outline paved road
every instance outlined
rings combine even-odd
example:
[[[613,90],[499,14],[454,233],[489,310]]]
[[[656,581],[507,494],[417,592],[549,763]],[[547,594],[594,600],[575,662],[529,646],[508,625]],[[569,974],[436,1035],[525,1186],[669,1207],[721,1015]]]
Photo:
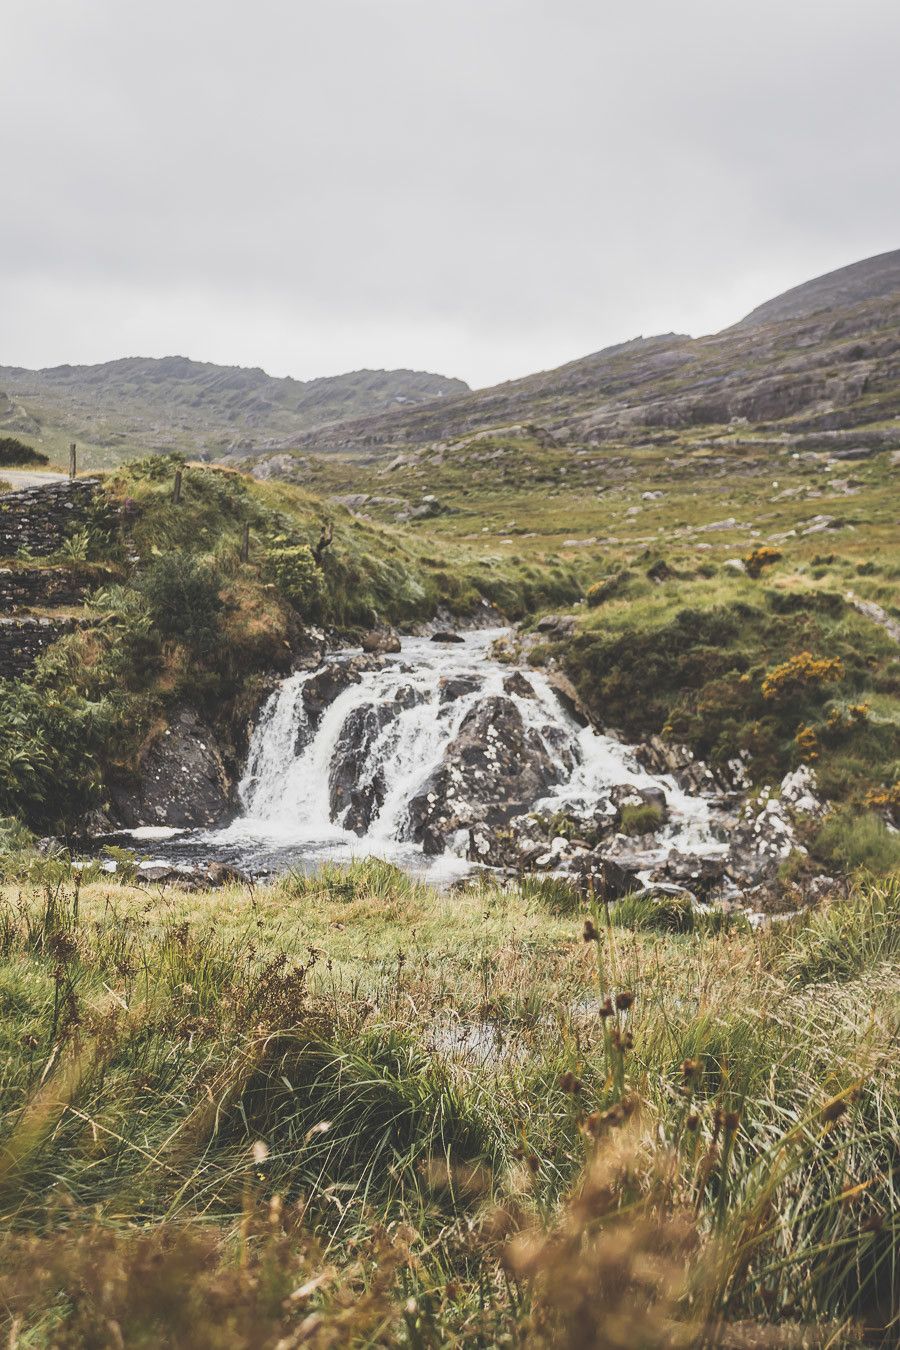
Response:
[[[0,481],[7,483],[14,489],[36,486],[67,480],[68,475],[57,472],[47,471],[43,472],[27,470],[9,469],[0,466]]]

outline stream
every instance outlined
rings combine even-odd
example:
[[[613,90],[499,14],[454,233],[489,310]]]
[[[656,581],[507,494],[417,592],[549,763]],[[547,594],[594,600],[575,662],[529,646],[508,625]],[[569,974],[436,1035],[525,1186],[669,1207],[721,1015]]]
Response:
[[[506,630],[466,632],[461,642],[444,645],[423,637],[403,638],[401,653],[382,658],[381,669],[366,670],[314,717],[304,701],[304,687],[318,672],[299,672],[285,679],[264,704],[250,739],[248,756],[238,791],[241,812],[224,828],[206,831],[147,828],[126,832],[132,848],[170,865],[193,865],[219,861],[256,875],[312,869],[321,863],[377,856],[443,885],[469,873],[475,865],[465,857],[469,831],[461,830],[438,856],[428,856],[411,837],[410,804],[442,763],[467,715],[487,697],[510,699],[555,764],[571,766],[530,808],[547,813],[592,807],[614,784],[663,789],[668,803],[668,822],[655,838],[660,855],[671,849],[693,854],[719,854],[725,847],[711,832],[708,801],[684,792],[671,777],[646,773],[626,744],[577,723],[539,670],[527,669],[528,695],[509,690],[511,667],[492,658],[491,646]],[[355,719],[368,719],[369,738],[354,748],[353,785],[375,803],[362,834],[346,826],[346,810],[335,812],[332,779]],[[464,692],[447,699],[448,681]]]

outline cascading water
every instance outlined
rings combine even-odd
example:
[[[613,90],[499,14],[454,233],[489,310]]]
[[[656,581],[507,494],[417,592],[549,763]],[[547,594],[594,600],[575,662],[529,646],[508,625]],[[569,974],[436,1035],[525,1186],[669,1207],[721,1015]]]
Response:
[[[672,779],[647,774],[624,744],[576,724],[540,671],[527,672],[534,697],[509,689],[510,669],[489,656],[490,645],[501,633],[481,630],[452,645],[438,644],[424,638],[405,639],[401,655],[387,657],[379,669],[366,670],[315,716],[310,716],[303,690],[316,673],[298,673],[286,679],[267,701],[253,734],[239,794],[244,813],[226,829],[202,836],[213,851],[249,866],[264,864],[272,868],[373,855],[428,872],[436,879],[466,872],[465,835],[450,840],[442,856],[426,859],[420,846],[410,839],[410,803],[442,762],[468,713],[485,698],[500,694],[514,703],[526,727],[534,731],[554,763],[575,766],[532,807],[547,812],[592,806],[614,785],[664,789],[669,806],[668,824],[655,841],[660,852],[716,853],[723,848],[711,836],[707,801],[684,793]],[[366,721],[367,734],[356,742],[352,789],[372,804],[361,833],[348,828],[346,804],[335,806],[332,777],[354,719]],[[461,692],[449,701],[441,696],[448,680],[458,681]]]

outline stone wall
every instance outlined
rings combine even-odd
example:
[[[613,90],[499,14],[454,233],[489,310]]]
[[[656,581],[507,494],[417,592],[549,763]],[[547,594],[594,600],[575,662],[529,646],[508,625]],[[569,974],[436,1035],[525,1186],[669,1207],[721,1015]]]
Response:
[[[57,551],[68,537],[84,526],[97,523],[96,499],[101,485],[97,479],[80,479],[69,481],[59,481],[24,489],[0,496],[0,558],[14,558],[22,549],[36,557],[49,555]]]
[[[110,569],[88,565],[73,564],[69,566],[43,567],[8,566],[0,567],[0,613],[9,613],[18,608],[80,605],[89,593],[114,579]]]
[[[69,618],[23,617],[1,617],[0,622],[0,679],[18,679],[31,668],[44,649],[62,637],[91,622]]]

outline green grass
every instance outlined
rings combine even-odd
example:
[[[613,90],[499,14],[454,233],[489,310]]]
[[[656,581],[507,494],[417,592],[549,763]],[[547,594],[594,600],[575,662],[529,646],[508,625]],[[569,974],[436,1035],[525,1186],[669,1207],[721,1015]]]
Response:
[[[583,941],[577,907],[528,884],[499,889],[484,881],[445,896],[383,864],[358,864],[260,889],[197,894],[77,880],[64,863],[35,862],[4,890],[0,912],[0,1195],[5,1218],[0,1283],[7,1318],[25,1345],[111,1345],[110,1317],[128,1344],[273,1345],[312,1315],[342,1344],[485,1345],[519,1341],[576,1346],[582,1301],[602,1331],[620,1298],[634,1344],[728,1345],[731,1322],[807,1327],[805,1344],[853,1345],[897,1314],[898,1114],[898,882],[862,881],[847,898],[771,931],[695,926],[671,908],[664,925],[649,923],[646,902],[616,905],[612,929],[595,913],[596,941]],[[640,1273],[660,1240],[684,1254],[672,1276],[642,1284]],[[623,1006],[601,1017],[606,996]]]

